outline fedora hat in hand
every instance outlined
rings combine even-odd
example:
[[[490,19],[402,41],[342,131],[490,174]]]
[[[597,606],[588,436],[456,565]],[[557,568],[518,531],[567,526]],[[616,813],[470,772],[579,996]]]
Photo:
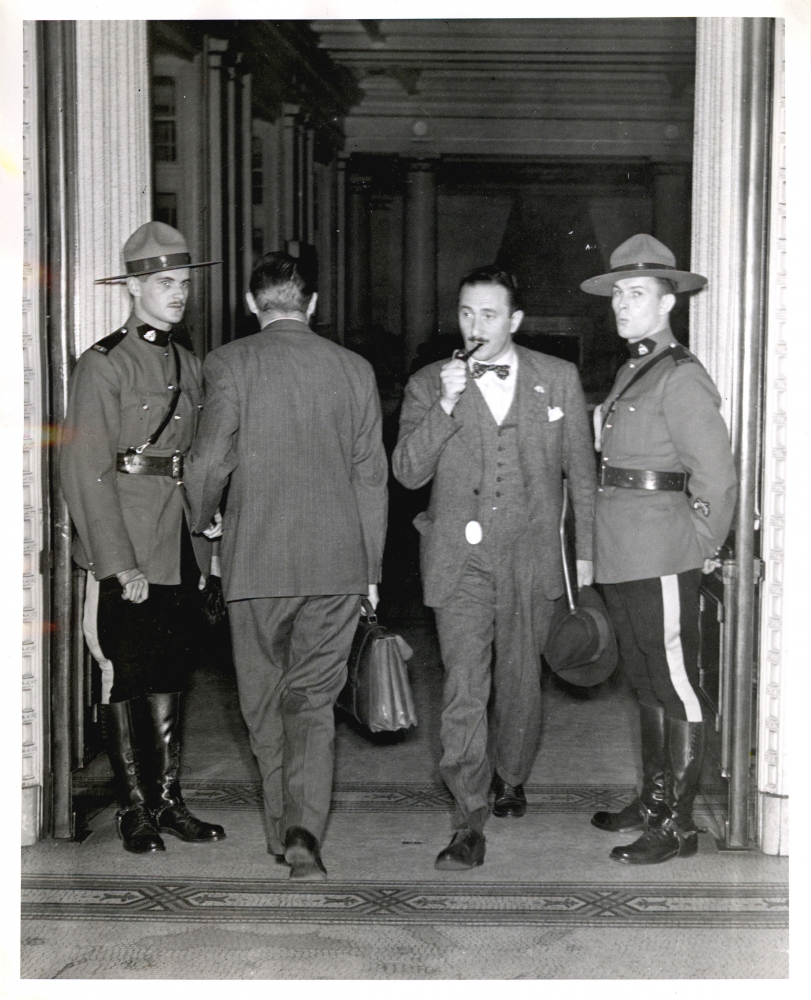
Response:
[[[571,684],[582,687],[594,686],[607,679],[617,666],[618,653],[615,636],[604,604],[597,592],[588,586],[581,587],[575,595],[568,563],[565,530],[566,519],[569,504],[567,482],[563,479],[563,500],[559,528],[562,565],[565,593],[554,610],[543,655],[557,676]]]
[[[572,609],[566,597],[561,598],[553,614],[544,655],[547,662],[557,676],[569,683],[581,687],[590,687],[605,681],[614,671],[617,665],[618,653],[615,636],[604,604],[597,592],[587,585],[578,590],[575,604]]]
[[[676,292],[685,292],[697,290],[705,286],[707,282],[706,277],[687,271],[679,270],[672,252],[662,242],[647,234],[637,234],[625,241],[612,252],[610,259],[611,270],[607,273],[588,279],[580,284],[580,289],[592,295],[611,296],[614,284],[619,280],[636,276],[646,276],[664,278],[673,283]]]
[[[125,274],[95,280],[94,284],[123,282],[130,277],[135,277],[174,269],[203,267],[221,263],[221,261],[212,261],[200,263],[192,263],[185,239],[179,231],[164,223],[157,221],[150,221],[139,227],[126,241],[122,253]]]

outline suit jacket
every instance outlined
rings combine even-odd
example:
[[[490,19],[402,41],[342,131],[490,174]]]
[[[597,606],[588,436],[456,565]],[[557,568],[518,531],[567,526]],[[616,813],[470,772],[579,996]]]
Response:
[[[138,567],[152,584],[173,585],[180,584],[180,548],[185,499],[178,480],[160,476],[132,475],[116,471],[117,454],[144,443],[161,422],[173,393],[167,388],[175,379],[174,357],[169,345],[150,341],[141,335],[151,329],[132,313],[125,326],[82,353],[71,376],[67,411],[60,456],[60,482],[76,531],[73,553],[76,563],[92,572],[98,580]],[[176,344],[181,365],[180,382],[182,390],[174,416],[147,454],[155,457],[186,453],[192,443],[202,399],[201,361],[183,347]],[[207,574],[211,545],[204,537],[195,540],[195,552],[202,571]]]
[[[619,371],[613,389],[603,406],[602,465],[621,468],[687,473],[688,493],[600,486],[597,496],[595,528],[595,574],[597,582],[612,583],[669,575],[700,567],[724,543],[732,521],[737,491],[737,481],[727,428],[719,411],[720,396],[712,380],[697,358],[675,341],[669,328],[651,336],[648,356],[630,359]],[[665,357],[629,388],[609,414],[612,402],[645,363],[670,348],[676,348],[677,357]]]
[[[595,481],[594,454],[584,397],[575,365],[516,345],[519,362],[516,390],[518,448],[529,518],[527,537],[521,541],[543,579],[543,592],[551,600],[564,593],[558,528],[562,505],[562,475],[566,473],[575,516],[578,559],[591,559]],[[440,369],[445,362],[437,362],[417,372],[407,384],[401,417],[399,439],[393,457],[394,476],[406,487],[414,490],[433,480],[429,508],[413,522],[422,535],[420,555],[425,604],[439,608],[446,604],[458,585],[473,546],[464,537],[467,522],[482,519],[480,511],[483,465],[482,442],[473,394],[478,391],[470,380],[450,416],[440,406]]]
[[[256,334],[228,344],[210,353],[204,362],[205,406],[184,477],[197,531],[204,530],[218,507],[223,490],[229,482],[221,549],[226,599],[361,593],[380,579],[387,510],[387,464],[381,437],[380,403],[372,367],[363,358],[313,333],[305,323],[279,319]]]

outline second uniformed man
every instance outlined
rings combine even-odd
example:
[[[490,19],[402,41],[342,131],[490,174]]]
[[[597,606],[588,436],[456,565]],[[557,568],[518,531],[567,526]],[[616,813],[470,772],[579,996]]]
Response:
[[[72,375],[60,463],[61,486],[76,530],[73,558],[89,572],[85,630],[89,646],[102,667],[102,720],[121,805],[116,822],[126,850],[138,854],[165,850],[161,831],[195,843],[222,840],[224,828],[197,820],[186,808],[179,788],[181,695],[191,666],[196,593],[201,571],[207,572],[207,539],[191,540],[182,485],[183,459],[193,440],[202,393],[200,360],[178,342],[172,329],[183,318],[189,290],[192,263],[182,234],[161,222],[147,222],[132,234],[123,247],[125,274],[101,282],[126,281],[133,309],[124,326],[83,352]]]
[[[730,528],[736,496],[736,478],[726,425],[719,411],[720,395],[705,369],[691,352],[676,342],[668,323],[676,294],[700,288],[707,282],[702,276],[677,269],[671,251],[652,236],[640,233],[621,244],[610,257],[611,270],[581,284],[583,291],[611,298],[619,335],[627,341],[632,358],[620,369],[609,397],[595,413],[595,436],[602,454],[595,515],[595,571],[617,636],[620,660],[639,700],[644,784],[638,798],[618,813],[596,812],[592,824],[613,833],[644,832],[630,845],[613,848],[611,859],[625,864],[652,864],[696,854],[698,837],[691,810],[702,765],[704,734],[698,683],[698,593],[703,569],[707,573]]]

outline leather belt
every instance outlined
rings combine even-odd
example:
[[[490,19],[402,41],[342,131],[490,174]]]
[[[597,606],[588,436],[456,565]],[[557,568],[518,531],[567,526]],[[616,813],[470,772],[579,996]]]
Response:
[[[179,454],[163,457],[140,454],[132,450],[117,455],[116,468],[118,472],[136,475],[144,475],[163,476],[178,480],[182,479],[183,473],[183,455]]]
[[[601,470],[600,485],[656,491],[664,491],[685,492],[687,485],[688,477],[686,473],[627,469],[605,466]]]

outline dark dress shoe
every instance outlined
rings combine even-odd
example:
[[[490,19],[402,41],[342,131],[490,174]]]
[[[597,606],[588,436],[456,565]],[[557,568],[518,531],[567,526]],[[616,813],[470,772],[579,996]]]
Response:
[[[119,836],[122,840],[124,849],[129,852],[139,854],[161,852],[165,851],[165,845],[156,827],[150,810],[143,804],[137,804],[118,812],[116,817]]]
[[[273,856],[277,864],[285,864],[286,862],[284,854],[278,854],[271,849],[270,846],[266,846],[266,851],[269,855]]]
[[[295,826],[286,831],[284,861],[291,866],[290,879],[295,880],[324,880],[327,876],[327,871],[321,859],[318,840],[307,830],[302,827]]]
[[[638,797],[634,802],[626,806],[621,811],[614,813],[600,810],[591,817],[591,824],[599,829],[614,833],[625,833],[644,830],[645,826],[646,809]]]
[[[193,843],[209,843],[225,839],[226,835],[222,826],[200,820],[189,811],[179,794],[171,803],[156,810],[156,814],[159,830],[163,833],[169,833],[186,842]]]
[[[520,817],[526,812],[527,802],[522,785],[510,786],[496,773],[493,780],[493,789],[495,793],[495,798],[493,806],[493,814],[497,817],[501,818],[509,816]]]
[[[667,819],[658,826],[647,830],[643,835],[631,844],[614,848],[610,855],[610,859],[627,865],[649,865],[661,863],[677,857],[689,857],[696,854],[698,847],[698,834],[696,830],[681,831],[672,819]]]
[[[466,870],[483,865],[485,853],[485,838],[483,834],[469,828],[464,828],[456,831],[449,846],[438,855],[434,865],[435,869],[447,871]]]

